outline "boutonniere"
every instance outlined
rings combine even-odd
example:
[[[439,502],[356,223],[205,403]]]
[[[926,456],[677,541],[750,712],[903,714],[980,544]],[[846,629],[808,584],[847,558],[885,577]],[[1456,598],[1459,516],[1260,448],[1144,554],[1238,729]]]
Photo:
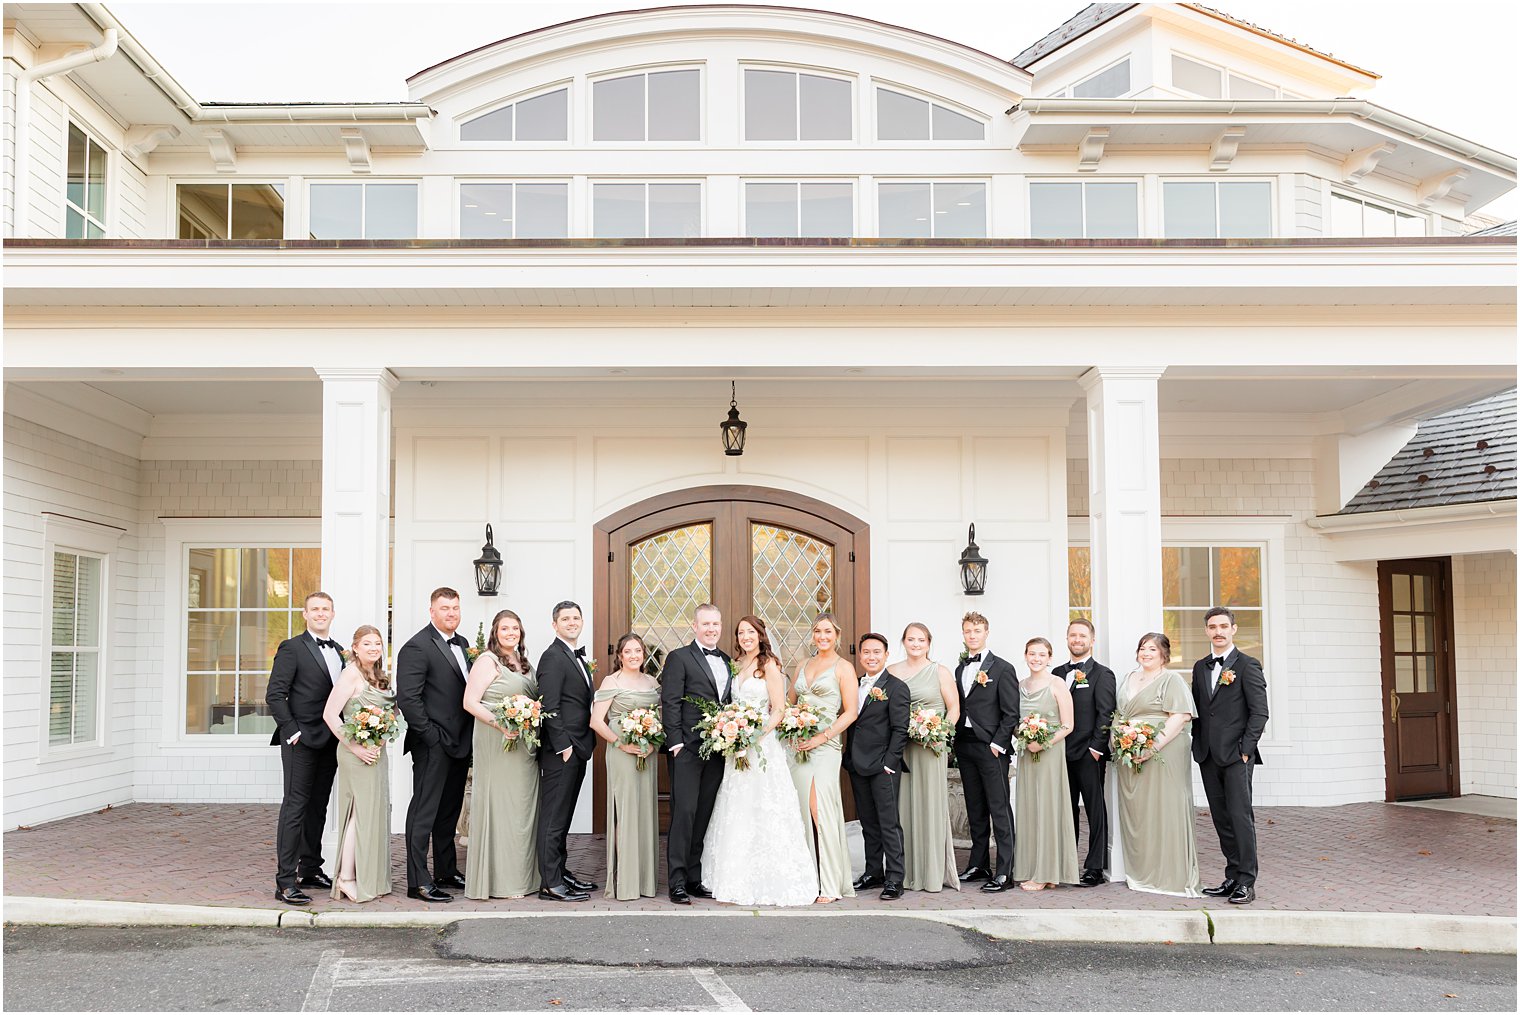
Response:
[[[472,666],[483,653],[483,650],[473,647],[466,647],[464,651],[468,664]]]
[[[729,659],[727,662],[728,671],[731,679],[737,678],[739,671],[739,667],[737,663],[734,659]]]
[[[584,660],[585,666],[589,676],[594,679],[598,671],[598,665],[596,659],[588,655]]]
[[[966,663],[969,658],[969,652],[964,650],[959,653],[958,660],[958,664],[963,665]]]
[[[1086,685],[1088,682],[1088,677],[1085,671],[1078,669],[1075,671],[1074,684],[1077,685]]]
[[[1220,686],[1228,686],[1235,681],[1236,675],[1234,671],[1227,669],[1222,672],[1219,679]]]
[[[869,697],[874,700],[879,701],[883,701],[887,700],[887,695],[885,691],[878,687],[872,687],[869,692]]]
[[[985,687],[989,680],[989,673],[985,670],[979,670],[976,675],[975,682],[977,685]]]
[[[468,665],[472,666],[475,662],[486,650],[486,638],[484,634],[483,621],[478,625],[476,638],[473,646],[466,646],[464,650]]]

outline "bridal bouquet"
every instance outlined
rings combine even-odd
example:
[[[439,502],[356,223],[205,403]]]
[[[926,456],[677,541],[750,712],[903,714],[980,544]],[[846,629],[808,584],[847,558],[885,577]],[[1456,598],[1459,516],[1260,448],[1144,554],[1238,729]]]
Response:
[[[910,715],[908,726],[908,737],[911,742],[929,750],[937,756],[942,756],[949,748],[951,730],[943,714],[931,707],[916,708]]]
[[[351,742],[363,747],[382,747],[384,742],[394,740],[399,733],[400,722],[394,708],[369,705],[357,709],[342,726],[344,737]]]
[[[530,750],[535,750],[540,746],[539,731],[546,714],[543,710],[541,701],[523,694],[511,696],[493,709],[497,722],[505,729],[503,749],[509,752],[515,750],[519,743],[526,744]]]
[[[820,706],[809,705],[800,696],[797,703],[785,709],[775,731],[777,737],[794,750],[796,762],[804,763],[809,760],[811,752],[798,749],[797,745],[814,736],[825,726],[824,713]]]
[[[1160,730],[1156,724],[1139,722],[1123,722],[1114,716],[1110,730],[1113,755],[1119,763],[1138,773],[1146,761],[1153,759]],[[1141,760],[1141,755],[1146,751],[1152,751],[1152,759]]]
[[[1050,718],[1041,713],[1032,713],[1021,718],[1014,729],[1015,738],[1024,746],[1024,753],[1035,761],[1039,761],[1043,755],[1045,746],[1049,744],[1056,735],[1058,727]],[[1039,744],[1043,750],[1033,753],[1027,749],[1030,744]]]
[[[765,721],[764,715],[755,707],[737,703],[721,706],[705,699],[686,697],[686,701],[697,705],[704,712],[704,718],[695,726],[700,736],[699,753],[704,760],[716,753],[733,760],[735,770],[744,771],[750,768],[750,751],[759,740]],[[756,752],[762,769],[765,764],[763,755]]]
[[[646,756],[636,757],[636,770],[641,771],[646,769],[647,754],[656,751],[665,743],[666,737],[659,712],[653,708],[637,708],[624,713],[619,720],[619,744],[634,746],[644,751]]]

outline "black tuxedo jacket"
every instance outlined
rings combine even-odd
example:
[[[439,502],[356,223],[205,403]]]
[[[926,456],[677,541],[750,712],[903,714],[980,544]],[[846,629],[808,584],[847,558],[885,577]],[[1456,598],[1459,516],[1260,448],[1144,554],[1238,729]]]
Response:
[[[849,771],[864,777],[882,774],[885,767],[899,773],[907,770],[904,754],[908,741],[907,729],[911,707],[911,694],[905,682],[884,670],[872,686],[885,692],[886,701],[879,701],[866,694],[855,722],[849,728],[844,762]]]
[[[1012,731],[1019,718],[1019,683],[1014,665],[994,654],[988,654],[978,663],[957,664],[954,674],[962,713],[956,729],[957,738],[971,736],[982,743],[997,746],[1007,755],[1010,749]],[[962,678],[967,667],[973,667],[973,680],[969,693],[964,688]],[[988,680],[985,686],[975,683],[975,671],[987,671]],[[969,718],[973,725],[970,730],[966,729],[965,722]]]
[[[666,736],[666,748],[682,745],[685,750],[696,750],[701,742],[696,727],[703,717],[700,708],[683,700],[688,695],[721,704],[732,701],[733,679],[729,680],[725,692],[720,692],[703,652],[694,641],[668,653],[660,676],[662,715]],[[719,649],[722,664],[726,667],[730,658]]]
[[[284,641],[277,648],[266,690],[266,703],[277,723],[270,745],[279,745],[300,731],[299,744],[315,749],[332,744],[334,739],[323,718],[323,712],[334,685],[327,663],[312,637],[304,633]]]
[[[408,725],[403,751],[410,752],[419,747],[437,747],[453,758],[468,758],[472,752],[473,719],[462,707],[467,674],[461,670],[456,656],[431,622],[405,643],[396,655],[396,698]]]
[[[575,755],[584,761],[591,759],[596,739],[589,722],[594,693],[588,673],[563,641],[556,637],[540,657],[538,665],[538,683],[544,711],[542,743],[553,753],[559,754],[572,747]]]
[[[1211,698],[1212,670],[1212,654],[1195,662],[1192,673],[1193,694],[1199,714],[1193,733],[1193,756],[1199,764],[1210,758],[1220,767],[1241,763],[1242,756],[1250,756],[1254,764],[1263,764],[1258,745],[1268,718],[1266,683],[1260,661],[1233,648],[1220,672],[1233,670],[1237,678],[1230,684],[1220,683]]]
[[[1085,686],[1073,681],[1069,688],[1073,703],[1073,729],[1064,742],[1067,759],[1074,762],[1085,756],[1088,750],[1096,750],[1101,758],[1109,758],[1109,728],[1116,705],[1116,678],[1112,670],[1089,657],[1083,669],[1088,673]],[[1069,662],[1053,668],[1052,675],[1063,680],[1075,667]]]

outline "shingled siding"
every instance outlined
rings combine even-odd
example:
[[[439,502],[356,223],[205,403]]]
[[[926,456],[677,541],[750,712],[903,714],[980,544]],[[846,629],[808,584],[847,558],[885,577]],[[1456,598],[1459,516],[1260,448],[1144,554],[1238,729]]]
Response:
[[[1454,557],[1453,564],[1456,686],[1461,793],[1516,797],[1516,555],[1499,552]]]

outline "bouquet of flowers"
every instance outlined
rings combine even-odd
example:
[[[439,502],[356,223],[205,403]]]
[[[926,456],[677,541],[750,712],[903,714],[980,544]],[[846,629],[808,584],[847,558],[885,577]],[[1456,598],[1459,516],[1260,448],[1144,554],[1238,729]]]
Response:
[[[497,722],[505,729],[503,749],[509,752],[515,750],[519,743],[526,744],[530,751],[540,747],[539,731],[546,714],[543,710],[541,700],[518,693],[495,706],[494,712]]]
[[[811,752],[798,749],[797,745],[819,733],[825,727],[824,714],[821,707],[806,703],[804,697],[799,697],[797,703],[785,709],[775,731],[778,738],[794,750],[796,762],[803,763],[808,762]]]
[[[755,707],[738,703],[721,706],[706,699],[687,697],[685,701],[697,705],[705,715],[696,728],[700,735],[699,754],[705,760],[715,753],[733,760],[735,769],[742,772],[750,767],[750,750],[758,741],[765,722],[763,714]],[[760,766],[764,768],[764,758],[760,755]]]
[[[1156,724],[1139,722],[1122,722],[1115,713],[1110,729],[1112,751],[1117,762],[1138,773],[1145,761],[1140,758],[1145,751],[1155,752],[1160,730]]]
[[[393,740],[399,735],[400,721],[394,708],[370,705],[358,708],[342,726],[344,737],[351,742],[363,747],[383,747],[384,742]]]
[[[619,744],[635,746],[646,752],[645,756],[636,757],[636,769],[642,771],[646,768],[647,754],[657,750],[665,743],[666,737],[660,715],[658,710],[653,708],[637,708],[624,713],[619,720]]]
[[[1043,755],[1045,746],[1049,744],[1056,734],[1059,725],[1050,718],[1041,713],[1032,713],[1021,718],[1014,729],[1015,738],[1024,748],[1023,752],[1035,761],[1039,761]],[[1043,750],[1037,752],[1028,751],[1029,744],[1039,744]]]
[[[931,707],[924,706],[913,710],[910,714],[908,726],[908,737],[911,742],[929,750],[937,756],[942,756],[949,748],[951,729],[943,714]]]

